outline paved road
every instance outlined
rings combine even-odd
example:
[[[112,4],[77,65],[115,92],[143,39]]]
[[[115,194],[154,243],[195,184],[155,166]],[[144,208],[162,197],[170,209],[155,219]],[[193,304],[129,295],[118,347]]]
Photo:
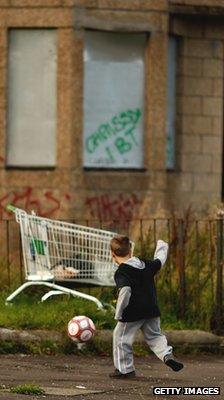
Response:
[[[195,399],[224,400],[224,357],[220,356],[184,356],[180,358],[185,362],[185,367],[181,372],[175,373],[169,369],[153,355],[145,357],[136,357],[135,360],[136,371],[138,372],[138,379],[129,381],[122,380],[113,380],[108,377],[109,372],[113,370],[112,361],[109,357],[73,356],[61,356],[5,355],[0,357],[0,384],[9,387],[19,384],[33,382],[45,388],[47,393],[45,397],[41,396],[39,398],[46,398],[50,400],[70,399],[81,400],[124,400],[191,399]],[[162,396],[152,395],[152,387],[156,386],[175,386],[179,387],[204,386],[221,386],[221,396],[182,396]],[[10,392],[0,391],[0,400],[20,400],[35,399],[35,396],[19,395],[10,394]]]

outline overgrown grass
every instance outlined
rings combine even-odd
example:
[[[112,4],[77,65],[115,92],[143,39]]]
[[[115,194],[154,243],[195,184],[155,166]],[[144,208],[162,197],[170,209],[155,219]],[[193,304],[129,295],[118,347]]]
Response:
[[[165,266],[156,277],[157,292],[160,306],[162,313],[162,320],[164,324],[170,328],[182,329],[186,327],[195,329],[216,330],[216,314],[215,297],[217,281],[216,271],[217,265],[217,220],[198,221],[192,218],[190,209],[183,219],[176,219],[175,216],[169,221],[157,220],[157,226],[148,224],[143,225],[143,235],[136,241],[135,254],[143,258],[153,258],[157,239],[162,239],[169,242],[169,256]]]
[[[114,329],[116,322],[114,319],[114,313],[110,309],[104,310],[98,310],[95,304],[89,301],[68,296],[63,296],[52,298],[42,303],[39,301],[44,291],[36,289],[28,289],[25,294],[20,294],[10,305],[5,305],[5,300],[8,294],[7,292],[0,293],[0,326],[15,329],[47,329],[65,333],[66,334],[67,325],[69,320],[76,315],[85,315],[91,318],[94,322],[97,329]],[[180,321],[175,315],[175,313],[166,312],[166,305],[163,305],[161,323],[163,330],[184,329],[205,329],[206,327],[202,324],[198,324],[197,319],[194,320],[191,318]],[[91,293],[112,304],[115,305],[115,297],[114,289],[109,289],[100,295],[100,289],[94,289]]]
[[[10,392],[12,393],[30,395],[44,395],[45,393],[44,389],[40,387],[40,386],[33,383],[26,383],[28,384],[23,384],[15,386],[10,388]]]
[[[17,297],[14,302],[8,305],[5,304],[5,300],[7,296],[6,292],[1,293],[0,298],[0,326],[17,329],[19,328],[26,329],[48,329],[61,332],[65,332],[70,319],[76,315],[86,315],[94,321],[97,329],[113,329],[115,322],[113,312],[110,310],[98,310],[95,304],[88,301],[67,296],[60,296],[60,298],[53,298],[42,303],[39,301],[44,292],[36,289],[37,290],[27,290],[26,294],[22,294]]]
[[[165,266],[156,278],[157,291],[162,317],[162,328],[166,330],[175,329],[192,329],[215,330],[216,320],[216,312],[215,297],[217,281],[216,273],[217,255],[217,220],[202,222],[192,220],[190,210],[181,221],[174,217],[167,226],[167,220],[157,220],[156,228],[153,221],[142,223],[142,232],[136,241],[135,250],[135,255],[144,258],[153,258],[156,241],[160,238],[169,242],[169,256]],[[0,326],[15,328],[46,329],[65,331],[68,321],[75,315],[86,315],[93,319],[98,329],[113,329],[115,325],[114,316],[110,309],[105,312],[99,311],[93,303],[64,295],[59,297],[52,298],[43,303],[37,303],[46,290],[37,288],[30,288],[16,298],[11,307],[5,306],[4,302],[9,293],[6,289],[9,269],[11,282],[18,287],[20,283],[20,267],[12,264],[8,270],[5,259],[0,264],[1,286],[4,291],[0,296]],[[117,294],[115,288],[92,288],[89,293],[108,303],[115,305]],[[183,301],[185,310],[181,309]],[[88,293],[88,288],[83,291]]]

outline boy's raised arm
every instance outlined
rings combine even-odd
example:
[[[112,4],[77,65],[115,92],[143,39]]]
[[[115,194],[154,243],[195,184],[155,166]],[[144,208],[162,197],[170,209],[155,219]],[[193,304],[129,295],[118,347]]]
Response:
[[[168,252],[168,247],[169,249],[168,243],[162,240],[158,240],[154,255],[154,260],[157,259],[159,259],[161,261],[162,267],[165,263],[167,258]]]
[[[168,247],[169,249],[168,243],[162,240],[158,240],[157,243],[154,255],[154,260],[152,261],[152,265],[154,269],[154,274],[155,274],[162,268],[165,263],[167,258],[168,252]]]

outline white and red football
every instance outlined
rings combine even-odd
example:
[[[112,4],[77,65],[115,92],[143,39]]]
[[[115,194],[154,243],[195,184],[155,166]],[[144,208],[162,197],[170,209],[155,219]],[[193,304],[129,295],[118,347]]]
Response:
[[[92,320],[89,318],[85,316],[76,316],[70,320],[68,324],[68,335],[72,340],[82,342],[86,342],[90,340],[93,336],[95,333],[96,329],[94,324]]]

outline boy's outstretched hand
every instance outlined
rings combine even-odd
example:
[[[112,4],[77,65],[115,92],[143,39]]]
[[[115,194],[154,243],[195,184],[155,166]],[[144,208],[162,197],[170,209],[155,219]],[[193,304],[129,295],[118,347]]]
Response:
[[[161,261],[162,267],[165,263],[167,258],[169,245],[165,241],[161,240],[158,240],[157,243],[154,255],[154,260],[157,259],[158,259]]]

